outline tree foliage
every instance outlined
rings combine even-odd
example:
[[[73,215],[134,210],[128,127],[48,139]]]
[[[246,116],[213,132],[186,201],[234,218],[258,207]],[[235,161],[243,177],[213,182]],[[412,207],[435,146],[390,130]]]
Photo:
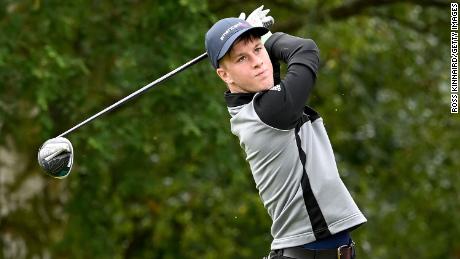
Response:
[[[222,96],[225,89],[208,62],[195,65],[137,99],[69,135],[75,150],[75,162],[72,175],[60,182],[42,174],[36,162],[36,151],[43,142],[182,64],[204,52],[204,33],[217,19],[253,10],[258,3],[237,0],[215,1],[178,0],[132,1],[19,1],[7,0],[0,2],[0,227],[0,258],[221,258],[262,258],[269,250],[271,221],[261,203],[238,141],[230,132],[227,111]],[[308,103],[323,115],[333,145],[341,176],[369,220],[367,224],[353,232],[361,258],[460,258],[459,227],[459,137],[454,131],[460,127],[460,117],[449,114],[449,5],[442,1],[278,1],[266,4],[277,21],[272,31],[282,31],[316,40],[321,50],[321,67],[315,90]]]

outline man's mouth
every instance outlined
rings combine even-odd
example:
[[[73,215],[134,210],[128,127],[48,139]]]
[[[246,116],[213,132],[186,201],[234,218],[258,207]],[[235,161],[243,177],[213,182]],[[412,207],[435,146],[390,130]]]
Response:
[[[262,75],[267,71],[265,70],[262,71],[255,75],[255,77],[258,77]]]

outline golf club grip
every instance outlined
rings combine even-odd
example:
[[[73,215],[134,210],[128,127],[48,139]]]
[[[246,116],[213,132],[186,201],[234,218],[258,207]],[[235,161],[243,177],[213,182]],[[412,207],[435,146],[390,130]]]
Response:
[[[151,88],[168,79],[176,74],[197,63],[207,58],[208,56],[206,52],[205,52],[192,60],[173,70],[152,82],[148,84],[127,96],[113,104],[90,117],[71,128],[57,136],[62,137],[72,132],[90,122],[100,116],[122,105],[126,102],[137,97],[145,92]]]

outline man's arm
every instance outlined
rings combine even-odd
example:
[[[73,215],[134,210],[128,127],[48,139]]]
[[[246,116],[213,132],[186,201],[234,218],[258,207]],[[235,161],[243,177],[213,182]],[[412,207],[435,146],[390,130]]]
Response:
[[[263,122],[273,127],[281,129],[293,129],[302,115],[304,106],[311,91],[314,85],[319,63],[319,50],[314,41],[293,36],[283,33],[274,33],[267,41],[265,45],[274,66],[275,85],[279,84],[279,87],[276,86],[271,89],[256,96],[254,102],[255,110]],[[287,63],[287,72],[284,79],[280,80],[278,60]]]

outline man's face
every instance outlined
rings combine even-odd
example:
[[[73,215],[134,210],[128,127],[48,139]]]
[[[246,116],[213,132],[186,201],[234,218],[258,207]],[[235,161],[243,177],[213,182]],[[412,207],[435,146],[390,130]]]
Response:
[[[224,57],[220,62],[220,67],[216,70],[221,79],[226,82],[229,88],[230,92],[245,93],[258,92],[270,89],[274,84],[272,65],[268,54],[260,39],[251,37],[250,40],[242,40],[233,45],[232,49]]]

